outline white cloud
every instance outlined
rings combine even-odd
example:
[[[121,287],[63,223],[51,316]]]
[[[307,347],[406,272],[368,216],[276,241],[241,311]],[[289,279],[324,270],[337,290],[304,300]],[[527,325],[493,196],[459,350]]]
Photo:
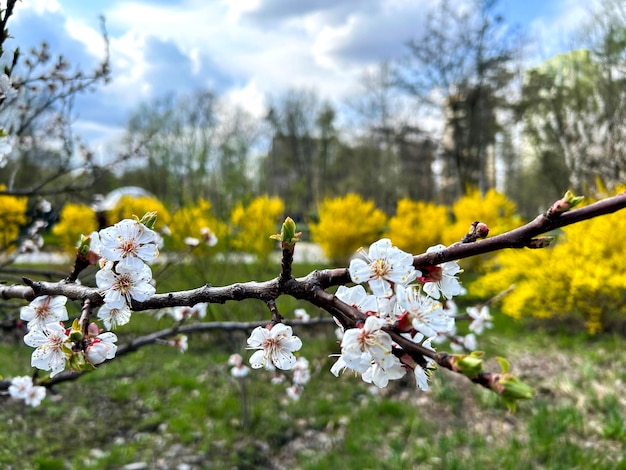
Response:
[[[99,58],[103,58],[104,54],[104,40],[100,31],[95,29],[82,21],[71,18],[68,18],[65,24],[65,27],[70,37],[82,43],[86,46],[88,52],[92,55]]]
[[[58,1],[54,0],[33,0],[29,1],[19,2],[16,6],[14,11],[14,15],[16,18],[20,16],[22,11],[31,10],[35,12],[40,15],[47,13],[52,13],[60,11],[61,7]],[[2,2],[3,6],[6,2]]]
[[[340,102],[361,91],[359,81],[365,68],[406,53],[405,42],[420,32],[420,25],[433,2],[426,0],[369,0],[349,1],[327,0],[182,0],[172,3],[141,0],[105,2],[60,2],[53,0],[31,0],[18,3],[17,11],[29,9],[44,16],[52,12],[66,17],[64,25],[67,35],[84,45],[91,57],[101,57],[103,50],[97,17],[100,12],[105,15],[110,36],[112,83],[99,90],[89,103],[92,107],[101,102],[102,115],[114,115],[118,126],[124,116],[141,102],[173,90],[190,93],[190,87],[212,86],[218,94],[243,107],[256,116],[264,115],[267,95],[277,96],[290,88],[307,88],[316,90],[321,98]],[[534,56],[545,59],[567,46],[566,41],[588,14],[588,0],[555,0],[549,13],[531,23],[531,36],[538,37],[542,48],[533,52]],[[437,119],[425,119],[432,124]]]

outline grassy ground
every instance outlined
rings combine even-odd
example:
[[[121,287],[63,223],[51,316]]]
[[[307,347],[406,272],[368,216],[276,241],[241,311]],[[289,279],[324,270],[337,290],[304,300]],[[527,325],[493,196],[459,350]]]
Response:
[[[506,355],[516,372],[539,392],[533,401],[520,402],[517,413],[511,416],[494,395],[444,370],[435,372],[429,393],[420,392],[407,378],[380,392],[348,374],[337,379],[328,372],[337,348],[332,326],[297,332],[305,342],[301,354],[311,362],[312,378],[299,401],[289,400],[284,392],[288,384],[273,385],[265,371],[255,371],[243,382],[230,377],[227,358],[234,351],[246,356],[244,334],[198,334],[191,337],[189,351],[183,355],[167,345],[154,345],[100,367],[96,372],[72,383],[61,384],[38,408],[27,408],[20,402],[0,399],[0,469],[75,469],[161,468],[166,469],[227,468],[324,469],[340,466],[345,469],[485,469],[570,469],[575,468],[626,469],[626,399],[622,391],[626,382],[626,339],[618,336],[587,337],[583,335],[522,331],[520,326],[499,317],[495,329],[482,337],[479,345],[491,355]],[[249,266],[238,267],[187,265],[169,269],[160,276],[159,291],[186,288],[210,282],[216,285],[251,279],[267,279],[275,273]],[[30,349],[17,338],[6,337],[0,344],[1,370],[5,376],[28,374]],[[248,302],[212,307],[209,315],[216,319],[257,319],[265,315],[263,304]],[[170,325],[166,318],[157,321],[147,315],[134,314],[132,323],[118,330],[121,344],[136,335]],[[279,306],[285,313],[302,304],[282,298]],[[301,273],[308,272],[311,266],[302,266]]]

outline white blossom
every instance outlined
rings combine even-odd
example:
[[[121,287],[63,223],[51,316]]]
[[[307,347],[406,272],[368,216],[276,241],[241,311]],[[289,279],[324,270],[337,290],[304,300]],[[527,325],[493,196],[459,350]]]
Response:
[[[454,353],[458,353],[466,351],[475,351],[477,348],[477,341],[476,337],[474,333],[471,333],[464,336],[454,336],[451,340],[450,347]]]
[[[239,353],[234,353],[229,357],[228,362],[229,365],[233,366],[230,372],[233,377],[238,378],[243,378],[247,376],[249,372],[249,368],[243,363],[243,358]]]
[[[307,311],[303,308],[298,308],[294,310],[294,315],[296,319],[303,321],[308,321],[310,320],[310,316]]]
[[[422,274],[413,267],[413,259],[412,255],[394,247],[389,239],[384,238],[372,244],[367,253],[362,253],[366,260],[354,259],[350,262],[349,271],[352,281],[358,284],[367,282],[375,296],[386,297],[393,295],[392,283],[397,284],[408,284]]]
[[[364,353],[368,354],[371,359],[385,369],[393,366],[395,357],[392,353],[392,340],[388,333],[380,329],[385,325],[385,321],[373,316],[369,316],[366,320],[364,324],[361,328],[353,328],[345,331],[342,341],[342,357],[347,366],[358,371],[362,371],[364,364]]]
[[[429,376],[427,372],[424,368],[419,365],[417,365],[414,370],[415,377],[418,388],[424,391],[427,391],[429,386],[428,382]]]
[[[15,377],[11,380],[11,384],[8,389],[9,394],[14,398],[23,399],[25,398],[29,390],[33,385],[32,378],[29,376],[21,376],[19,377]]]
[[[282,323],[274,324],[271,328],[258,327],[253,331],[247,341],[248,349],[259,349],[250,358],[250,363],[252,367],[256,369],[267,365],[268,361],[280,370],[288,370],[292,368],[296,362],[293,352],[299,350],[302,346],[302,341],[298,337],[293,335],[291,327]]]
[[[418,289],[412,286],[406,287],[398,286],[397,293],[398,301],[398,305],[401,310],[400,316],[405,314],[410,320],[413,328],[427,337],[431,337],[435,336],[439,333],[445,333],[451,330],[454,325],[454,320],[442,307],[440,303],[429,297],[422,295]]]
[[[96,274],[96,281],[98,288],[104,292],[104,302],[113,308],[123,308],[126,304],[131,305],[131,299],[139,301],[144,301],[149,299],[155,292],[155,288],[151,283],[152,277],[152,273],[149,267],[142,263],[139,270],[125,268],[118,265],[113,271],[111,263],[107,263],[106,267],[99,270]]]
[[[99,364],[108,359],[114,359],[117,350],[117,346],[115,343],[117,340],[117,336],[111,332],[106,332],[101,334],[100,334],[93,339],[90,345],[86,348],[85,353],[86,359],[91,363],[95,365]]]
[[[492,328],[493,325],[491,321],[493,319],[489,312],[488,306],[484,305],[480,308],[474,307],[467,307],[466,311],[468,315],[472,320],[469,326],[469,330],[477,334],[481,334],[485,328]]]
[[[216,235],[212,232],[210,228],[206,227],[203,227],[200,231],[202,237],[204,241],[207,245],[211,247],[215,246],[218,242],[218,239]]]
[[[177,349],[180,353],[185,353],[188,349],[188,338],[185,334],[180,334],[175,336],[173,340],[170,341],[170,344]]]
[[[9,140],[9,137],[5,135],[0,135],[0,168],[5,167],[8,162],[7,155],[11,153],[13,147]],[[0,127],[0,133],[2,130]]]
[[[378,387],[383,388],[387,386],[389,381],[401,378],[405,375],[406,371],[397,357],[393,356],[394,360],[392,365],[384,369],[376,362],[372,362],[372,363],[366,372],[362,374],[362,379],[367,383],[372,383]]]
[[[464,291],[456,276],[458,273],[463,272],[456,261],[450,261],[431,267],[420,281],[424,281],[424,293],[438,300],[442,294],[447,300],[460,294]],[[427,249],[427,253],[440,252],[446,249],[445,245],[440,244]]]
[[[196,238],[192,237],[186,237],[184,240],[184,244],[189,247],[191,248],[196,247],[200,244],[200,240]]]
[[[10,77],[6,74],[2,74],[0,77],[0,97],[7,99],[12,99],[18,94],[18,90],[14,88]]]
[[[286,389],[287,395],[290,399],[294,401],[298,401],[304,389],[296,384],[294,384]]]
[[[24,336],[24,342],[29,346],[36,348],[31,357],[31,365],[41,370],[51,371],[50,377],[52,377],[64,370],[66,363],[66,356],[63,350],[63,346],[69,337],[65,334],[65,328],[58,323],[49,323],[42,329],[36,329],[30,330],[28,334]]]
[[[113,307],[109,304],[105,303],[98,311],[97,317],[102,320],[107,330],[111,330],[128,323],[131,317],[131,311],[129,306],[125,304],[121,307]]]
[[[343,302],[353,307],[365,314],[377,312],[378,308],[377,298],[373,295],[367,294],[364,287],[362,285],[358,285],[349,288],[345,286],[340,286],[337,290],[335,294],[336,297]]]
[[[293,374],[292,381],[297,385],[301,387],[307,384],[311,377],[309,367],[309,363],[307,359],[303,357],[298,357],[292,369]]]
[[[20,313],[20,319],[27,321],[29,330],[38,329],[43,329],[47,324],[56,322],[68,320],[68,314],[65,305],[67,301],[67,297],[63,296],[49,296],[46,295],[37,297],[28,305],[21,308]]]
[[[179,322],[186,318],[196,317],[202,319],[206,317],[208,303],[202,302],[203,303],[198,303],[192,306],[180,306],[171,308],[166,310],[166,311],[175,321]]]
[[[244,364],[240,364],[242,365],[235,366],[231,368],[230,372],[233,377],[238,378],[245,378],[249,373],[249,368]]]
[[[27,376],[23,376],[19,377],[14,377],[11,382],[11,384],[8,389],[9,395],[15,398],[24,400],[26,404],[33,407],[37,407],[46,396],[46,389],[42,386],[36,386],[34,385],[31,377]]]
[[[136,220],[129,219],[125,219],[110,227],[104,229],[99,232],[99,242],[96,246],[98,254],[109,260],[119,262],[118,267],[126,269],[139,271],[145,262],[150,263],[159,255],[158,245],[160,242],[160,238],[158,234]],[[92,250],[96,251],[93,246]]]

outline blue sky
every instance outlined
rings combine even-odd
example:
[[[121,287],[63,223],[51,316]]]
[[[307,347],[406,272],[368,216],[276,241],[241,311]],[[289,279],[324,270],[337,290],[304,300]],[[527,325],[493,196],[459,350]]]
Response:
[[[263,115],[268,95],[276,95],[291,88],[313,88],[324,98],[337,102],[348,99],[356,90],[363,72],[387,59],[395,59],[406,53],[404,43],[418,32],[432,0],[291,0],[25,0],[17,4],[15,16],[9,24],[10,32],[15,39],[9,46],[19,44],[22,48],[47,40],[53,53],[64,53],[72,63],[87,68],[97,62],[104,49],[99,33],[99,15],[105,15],[111,42],[112,82],[96,93],[82,96],[76,102],[77,132],[100,146],[120,134],[131,111],[143,102],[173,91],[189,92],[201,88],[209,88],[258,116]],[[590,0],[500,0],[500,7],[508,22],[522,26],[533,41],[527,52],[527,61],[539,61],[568,48],[569,38],[589,12]]]

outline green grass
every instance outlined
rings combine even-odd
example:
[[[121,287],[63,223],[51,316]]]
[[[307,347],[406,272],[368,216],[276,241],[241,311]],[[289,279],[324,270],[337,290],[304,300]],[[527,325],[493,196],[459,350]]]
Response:
[[[419,392],[409,377],[379,392],[348,373],[337,379],[328,372],[337,349],[332,326],[297,332],[304,342],[302,353],[311,362],[312,378],[299,402],[290,401],[284,392],[288,384],[273,385],[266,371],[253,371],[243,384],[230,376],[226,360],[233,351],[245,354],[245,334],[204,333],[191,336],[189,352],[182,354],[164,344],[153,345],[100,367],[96,372],[71,383],[59,384],[38,409],[10,399],[0,400],[0,469],[117,469],[134,462],[145,462],[148,468],[175,468],[184,462],[192,468],[397,469],[475,469],[494,468],[521,469],[626,468],[623,450],[626,446],[626,400],[622,391],[626,378],[625,338],[608,335],[590,338],[583,334],[554,334],[539,330],[523,330],[521,325],[498,316],[495,330],[481,337],[479,345],[491,357],[497,353],[508,357],[515,372],[537,389],[536,399],[519,403],[517,413],[511,416],[496,396],[445,370],[435,372],[429,393]],[[269,270],[247,266],[180,265],[167,271],[157,286],[159,291],[183,289],[209,282],[219,285],[252,279],[263,280],[275,276],[277,267]],[[29,373],[30,350],[18,339],[5,338],[0,344],[1,372],[7,376]],[[212,319],[258,319],[268,317],[262,302],[248,301],[211,307]],[[147,315],[134,313],[132,323],[117,330],[121,344],[142,333],[169,326],[167,318],[156,321]],[[288,317],[294,307],[306,305],[288,298],[280,298],[279,307]],[[313,267],[301,266],[296,274],[307,274]],[[488,361],[487,368],[497,370],[496,361]],[[242,402],[242,384],[246,393],[246,403]]]

